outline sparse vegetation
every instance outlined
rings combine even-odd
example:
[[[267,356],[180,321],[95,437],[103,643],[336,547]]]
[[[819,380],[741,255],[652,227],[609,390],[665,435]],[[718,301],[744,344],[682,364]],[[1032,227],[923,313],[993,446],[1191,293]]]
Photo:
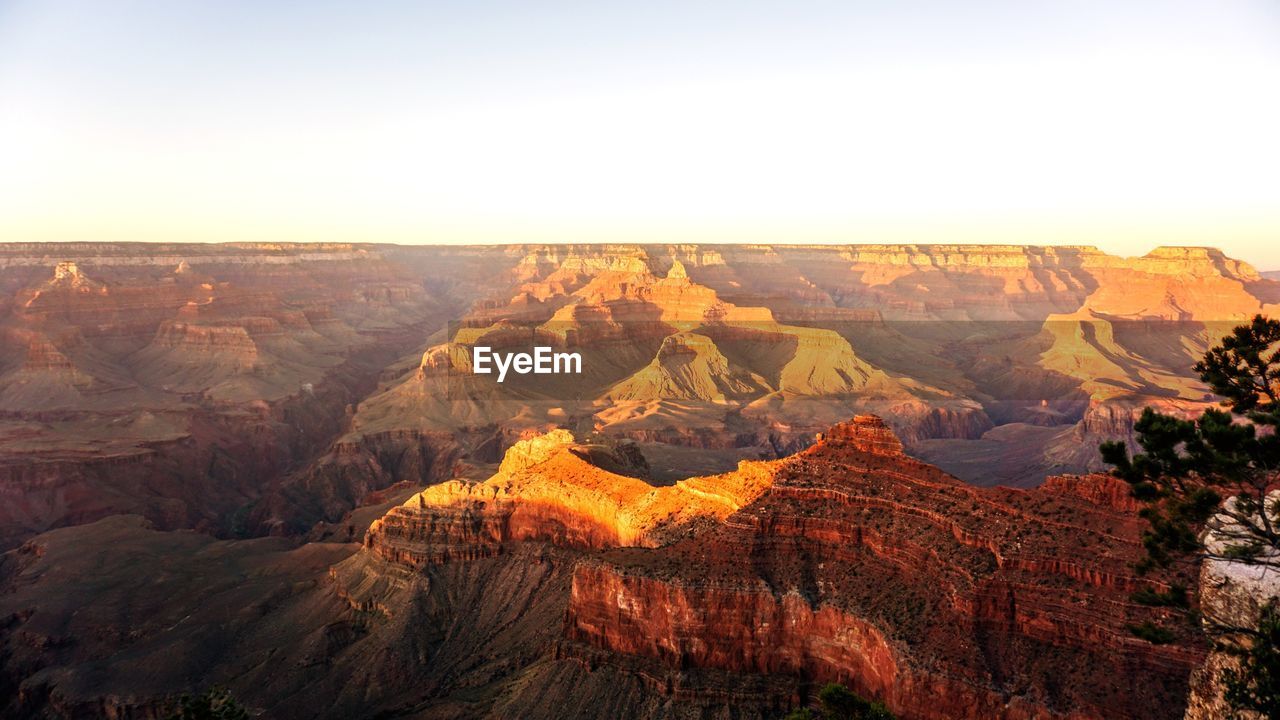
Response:
[[[1157,645],[1170,643],[1175,637],[1173,633],[1166,628],[1157,625],[1149,621],[1145,621],[1137,625],[1130,625],[1129,630],[1135,636],[1146,641]]]
[[[1253,710],[1268,718],[1280,718],[1280,609],[1273,600],[1262,609],[1258,626],[1254,631],[1253,641],[1246,646],[1238,646],[1233,654],[1240,661],[1238,668],[1230,668],[1224,671],[1225,698],[1233,708]]]
[[[894,716],[883,703],[866,699],[837,683],[829,683],[820,689],[818,695],[820,709],[817,713],[806,707],[796,709],[789,713],[783,720],[896,720]]]
[[[1189,608],[1189,602],[1186,586],[1175,584],[1166,591],[1160,591],[1149,588],[1143,588],[1131,594],[1131,600],[1136,603],[1152,607]]]
[[[213,687],[197,696],[185,695],[179,698],[177,710],[168,716],[167,720],[249,720],[249,714],[231,695],[225,688]]]

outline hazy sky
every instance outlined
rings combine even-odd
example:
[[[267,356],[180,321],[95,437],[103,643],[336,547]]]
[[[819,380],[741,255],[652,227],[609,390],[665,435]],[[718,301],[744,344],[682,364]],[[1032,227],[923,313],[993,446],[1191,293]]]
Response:
[[[0,0],[0,240],[332,240],[414,242],[669,241],[1083,243],[1137,255],[1158,244],[1211,244],[1266,268],[1280,268],[1280,3],[1273,0],[1009,2],[664,2],[241,2]]]

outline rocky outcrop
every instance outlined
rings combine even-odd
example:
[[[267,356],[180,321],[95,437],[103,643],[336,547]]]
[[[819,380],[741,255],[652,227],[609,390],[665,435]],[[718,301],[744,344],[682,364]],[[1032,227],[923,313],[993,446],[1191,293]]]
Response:
[[[1044,493],[1055,494],[1073,495],[1102,507],[1110,508],[1119,512],[1136,514],[1144,505],[1133,497],[1130,484],[1112,475],[1100,473],[1095,473],[1084,476],[1053,476],[1046,479],[1040,488]]]
[[[761,379],[741,370],[732,369],[727,359],[708,336],[692,333],[680,333],[664,338],[656,356],[650,364],[611,389],[607,397],[614,401],[683,400],[725,404],[732,398],[742,398],[762,391],[766,385]]]
[[[1219,559],[1206,559],[1200,565],[1200,610],[1206,621],[1229,627],[1257,628],[1263,606],[1280,597],[1280,578],[1276,574],[1274,564],[1278,559],[1273,557],[1268,565],[1251,564]],[[1239,669],[1238,661],[1229,654],[1215,649],[1193,673],[1185,720],[1212,720],[1231,716],[1240,720],[1262,720],[1263,715],[1255,712],[1233,710],[1225,700],[1223,673]],[[1239,544],[1230,539],[1231,523],[1224,520],[1221,530],[1209,530],[1204,539],[1207,548],[1220,556],[1226,548]],[[1280,498],[1280,492],[1269,493],[1269,504]],[[1226,501],[1234,506],[1235,498]]]
[[[819,435],[818,439],[826,444],[847,446],[863,453],[896,457],[903,456],[903,447],[900,440],[881,418],[873,415],[860,415],[847,422],[837,424],[825,433]]]
[[[1169,645],[1154,646],[1131,636],[1129,625],[1159,618],[1162,611],[1131,603],[1129,593],[1169,579],[1136,577],[1131,566],[1143,551],[1137,539],[1141,522],[1104,478],[1060,480],[1037,492],[973,488],[904,455],[897,439],[879,417],[862,416],[830,428],[816,445],[782,461],[744,463],[736,472],[657,487],[595,469],[563,443],[559,452],[529,454],[569,440],[548,437],[517,452],[509,469],[482,483],[450,482],[423,492],[370,526],[363,553],[417,571],[500,556],[533,542],[589,553],[575,567],[557,659],[639,676],[659,695],[689,685],[688,672],[701,671],[792,679],[758,701],[783,709],[811,682],[838,681],[885,702],[905,718],[1152,717],[1182,712],[1188,674],[1204,653],[1189,631]]]
[[[499,473],[510,476],[545,462],[560,451],[574,443],[573,433],[564,429],[556,429],[544,435],[519,441],[510,447],[505,453],[499,467]]]
[[[625,447],[580,446],[567,431],[559,430],[518,443],[508,451],[497,473],[484,482],[454,480],[429,487],[373,523],[365,540],[366,549],[378,557],[415,568],[500,554],[515,541],[544,541],[568,548],[595,550],[609,547],[662,544],[691,531],[693,524],[724,517],[751,502],[767,488],[771,478],[762,463],[742,463],[736,472],[719,476],[692,478],[657,488],[638,478],[610,472],[600,465],[635,466]]]
[[[1046,505],[1037,494],[1011,491],[978,492],[905,458],[860,450],[857,443],[822,443],[780,464],[772,490],[706,535],[653,551],[616,551],[603,556],[600,565],[580,565],[569,610],[568,635],[578,641],[618,652],[656,657],[672,668],[710,666],[737,672],[776,673],[843,681],[910,718],[1083,716],[1139,718],[1173,713],[1183,702],[1187,672],[1201,655],[1195,645],[1152,646],[1132,638],[1126,627],[1152,611],[1131,605],[1127,594],[1143,584],[1128,565],[1138,555],[1136,518],[1065,497]],[[1049,670],[1045,657],[1063,661],[1066,666]],[[1130,667],[1144,667],[1141,673],[1125,676]]]

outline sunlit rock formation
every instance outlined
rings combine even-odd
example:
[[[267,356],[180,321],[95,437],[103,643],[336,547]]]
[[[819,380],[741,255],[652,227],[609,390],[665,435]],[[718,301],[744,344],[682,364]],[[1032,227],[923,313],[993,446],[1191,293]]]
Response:
[[[638,478],[618,473],[637,467],[625,448],[601,448],[575,444],[571,433],[559,430],[515,444],[506,454],[497,473],[484,482],[450,480],[422,491],[372,525],[364,545],[370,552],[385,559],[417,567],[498,554],[510,542],[536,540],[582,549],[637,545],[652,546],[681,535],[696,521],[723,518],[757,498],[769,486],[770,476],[763,463],[743,463],[737,471],[720,476],[687,479],[665,487],[655,487]],[[611,472],[600,465],[612,466],[620,472]]]
[[[616,678],[639,677],[649,692],[695,702],[716,692],[691,680],[694,672],[721,672],[725,678],[768,677],[779,683],[750,701],[780,709],[795,701],[801,681],[838,681],[883,701],[905,718],[1153,717],[1181,713],[1190,672],[1204,654],[1191,633],[1183,631],[1171,645],[1155,646],[1132,636],[1129,625],[1160,617],[1162,611],[1131,603],[1128,594],[1172,579],[1136,577],[1131,564],[1143,553],[1137,539],[1141,524],[1113,477],[1057,478],[1042,491],[974,488],[903,454],[901,444],[879,417],[863,416],[830,428],[814,446],[782,461],[745,463],[735,472],[658,487],[595,467],[565,432],[544,436],[513,450],[501,471],[485,482],[448,482],[418,494],[371,525],[362,552],[334,570],[343,594],[364,604],[379,596],[379,563],[423,572],[514,555],[532,542],[577,551],[556,660]]]

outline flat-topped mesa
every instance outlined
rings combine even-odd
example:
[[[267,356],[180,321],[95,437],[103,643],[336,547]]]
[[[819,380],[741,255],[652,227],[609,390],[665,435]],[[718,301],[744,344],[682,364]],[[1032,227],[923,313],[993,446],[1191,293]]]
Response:
[[[1196,246],[1160,246],[1143,256],[1129,257],[1108,254],[1093,246],[973,245],[852,245],[846,251],[849,259],[857,265],[902,266],[943,270],[984,270],[1050,267],[1117,268],[1164,274],[1218,274],[1250,280],[1258,279],[1258,272],[1248,263],[1232,259],[1216,248]]]
[[[829,445],[848,445],[867,453],[889,456],[903,456],[903,445],[895,434],[881,418],[875,415],[866,414],[856,416],[849,421],[836,424],[825,433],[819,434],[818,440]]]
[[[228,323],[224,324],[197,324],[178,321],[165,321],[158,329],[152,343],[156,347],[230,350],[248,355],[257,355],[257,347],[252,338],[250,330],[241,324]]]
[[[847,252],[850,260],[858,264],[936,268],[941,269],[988,269],[1023,268],[1035,266],[1054,265],[1086,258],[1102,258],[1110,257],[1094,246],[967,245],[929,244],[924,245],[906,244],[862,244],[849,246]]]
[[[212,264],[250,266],[296,264],[307,262],[376,260],[381,259],[381,251],[375,248],[331,243],[229,243],[218,244],[194,243],[102,243],[98,242],[56,243],[4,243],[0,250],[0,268],[17,267],[49,266],[52,257],[70,258],[60,264],[89,266],[95,269],[112,268],[175,266],[185,261],[192,265],[207,265]]]
[[[1256,281],[1262,278],[1254,267],[1248,263],[1230,258],[1217,248],[1196,246],[1160,246],[1140,258],[1134,258],[1133,267],[1148,272],[1179,275],[1221,275],[1231,278],[1246,281]]]
[[[640,273],[649,270],[649,258],[644,246],[628,245],[541,245],[537,246],[511,246],[508,251],[521,256],[512,271],[517,280],[542,280],[552,276],[564,276],[572,274],[593,275],[603,272],[622,273]]]

